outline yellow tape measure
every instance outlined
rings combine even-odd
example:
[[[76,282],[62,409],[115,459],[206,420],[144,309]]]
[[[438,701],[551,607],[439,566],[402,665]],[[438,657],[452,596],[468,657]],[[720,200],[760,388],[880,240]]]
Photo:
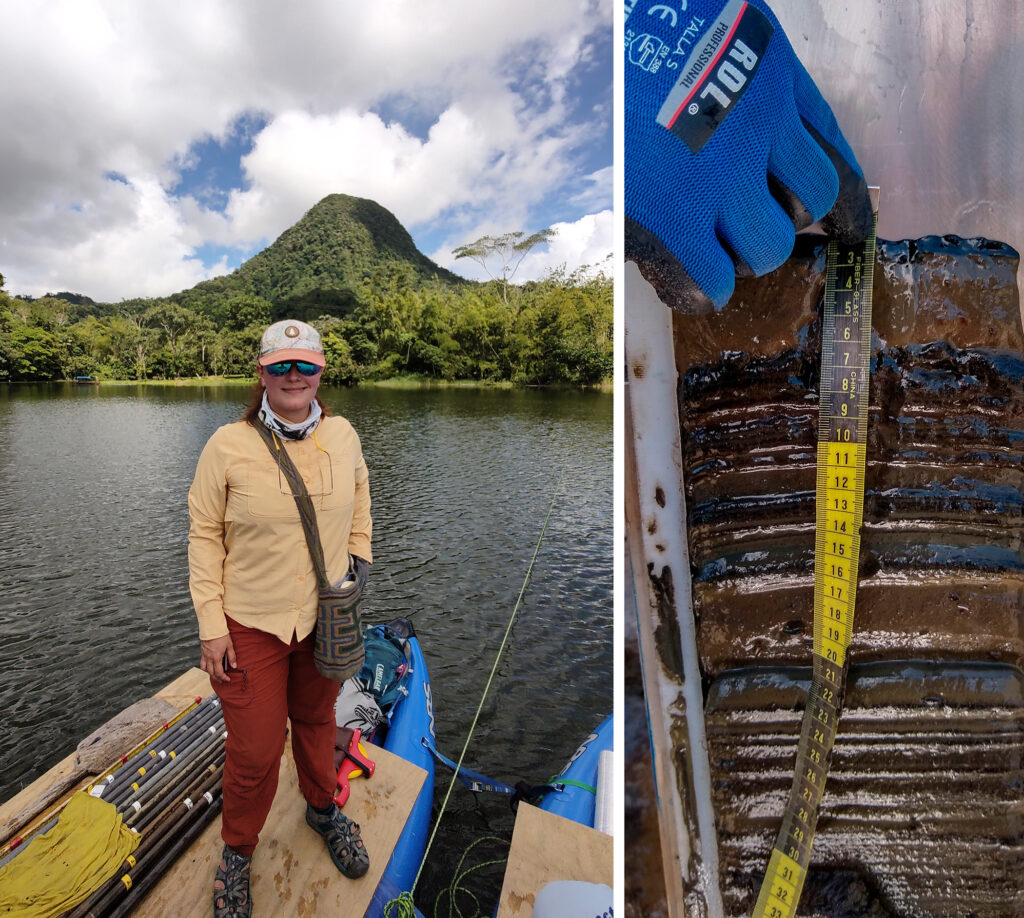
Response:
[[[816,524],[813,673],[798,746],[794,782],[752,918],[792,918],[795,914],[809,864],[812,843],[845,691],[846,655],[853,626],[863,510],[870,362],[872,285],[875,250],[875,228],[862,246],[847,246],[828,241],[823,318],[816,498]]]

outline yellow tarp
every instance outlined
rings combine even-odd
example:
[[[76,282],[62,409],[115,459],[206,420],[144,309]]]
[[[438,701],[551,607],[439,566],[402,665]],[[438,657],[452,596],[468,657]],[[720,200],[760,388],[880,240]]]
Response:
[[[114,806],[80,791],[74,795],[60,814],[57,824],[48,832],[32,840],[26,849],[0,870],[0,915],[15,915],[21,918],[50,918],[70,909],[84,900],[120,869],[125,859],[138,845],[140,836],[126,827]]]

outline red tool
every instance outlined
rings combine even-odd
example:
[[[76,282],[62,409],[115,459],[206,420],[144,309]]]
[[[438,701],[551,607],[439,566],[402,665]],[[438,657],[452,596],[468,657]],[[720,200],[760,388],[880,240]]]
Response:
[[[340,749],[343,756],[337,776],[337,784],[338,790],[332,799],[339,808],[344,806],[350,795],[349,779],[361,776],[368,778],[374,773],[375,763],[369,759],[361,742],[362,735],[360,729],[352,729],[350,741]]]

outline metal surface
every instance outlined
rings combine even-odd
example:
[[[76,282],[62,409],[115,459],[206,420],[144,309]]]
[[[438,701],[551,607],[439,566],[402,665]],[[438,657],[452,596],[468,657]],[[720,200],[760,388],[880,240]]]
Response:
[[[769,0],[798,55],[829,102],[870,183],[885,188],[888,204],[879,216],[878,237],[892,240],[927,235],[988,236],[1021,250],[1024,241],[1024,109],[1020,89],[1024,81],[1024,5],[1018,0]]]

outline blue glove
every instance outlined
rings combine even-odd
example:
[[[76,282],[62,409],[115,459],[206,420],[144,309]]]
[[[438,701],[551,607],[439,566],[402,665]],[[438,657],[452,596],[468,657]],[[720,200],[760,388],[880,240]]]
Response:
[[[864,176],[830,109],[795,54],[778,21],[762,0],[691,0],[671,5],[650,0],[626,0],[625,45],[625,177],[626,253],[667,304],[687,314],[723,307],[732,294],[736,275],[763,274],[781,265],[793,250],[795,231],[821,219],[826,232],[849,244],[867,238],[873,217]]]

